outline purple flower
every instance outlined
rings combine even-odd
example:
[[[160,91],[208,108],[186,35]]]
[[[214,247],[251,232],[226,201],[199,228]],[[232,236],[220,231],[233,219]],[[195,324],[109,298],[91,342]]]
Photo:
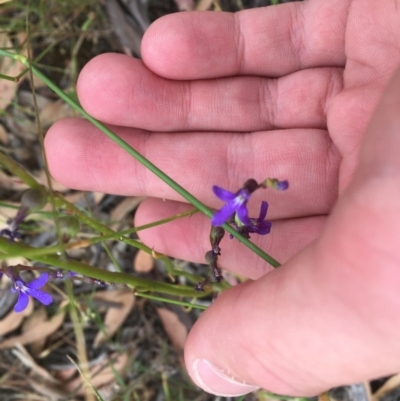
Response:
[[[235,193],[233,193],[217,186],[213,186],[213,193],[219,198],[227,203],[218,211],[214,214],[211,221],[213,226],[220,226],[227,222],[230,218],[230,217],[236,213],[241,222],[245,225],[250,225],[251,222],[248,216],[247,203],[252,193],[259,187],[257,182],[253,179],[249,179],[240,190]]]
[[[39,277],[28,283],[25,283],[20,276],[10,277],[13,283],[13,287],[11,287],[11,291],[19,294],[17,302],[14,307],[14,312],[21,312],[27,307],[29,300],[29,296],[33,297],[39,301],[46,306],[54,302],[51,296],[45,292],[40,290],[47,282],[49,278],[48,273],[42,273]]]
[[[256,233],[260,235],[265,235],[269,233],[271,229],[272,223],[265,219],[267,212],[268,208],[268,204],[266,201],[262,201],[259,217],[257,218],[250,218],[250,224],[245,225],[236,219],[235,224],[237,231],[247,238],[250,238],[250,233]]]

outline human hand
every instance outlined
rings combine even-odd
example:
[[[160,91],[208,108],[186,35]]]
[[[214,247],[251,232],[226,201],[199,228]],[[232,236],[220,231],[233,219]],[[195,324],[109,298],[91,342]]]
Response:
[[[257,238],[257,244],[279,260],[288,263],[257,281],[238,286],[224,294],[207,310],[191,332],[186,348],[187,368],[196,382],[213,393],[240,394],[253,388],[236,384],[204,383],[195,371],[204,359],[239,380],[285,394],[314,394],[334,385],[370,378],[399,370],[399,347],[392,329],[399,321],[395,268],[400,262],[396,247],[399,185],[394,183],[399,172],[396,149],[399,141],[392,132],[397,125],[398,97],[374,116],[358,173],[353,176],[359,160],[359,149],[369,120],[385,86],[400,61],[399,13],[395,1],[343,1],[329,4],[313,0],[235,14],[189,13],[169,16],[156,22],[144,36],[142,53],[144,62],[113,54],[98,56],[85,67],[77,84],[81,103],[90,114],[114,126],[118,134],[201,200],[216,209],[221,205],[211,192],[212,183],[234,191],[250,177],[261,180],[270,175],[289,180],[291,189],[283,194],[259,191],[249,215],[256,215],[262,196],[270,202],[269,219],[273,220],[272,234]],[[52,175],[70,187],[131,195],[147,195],[168,200],[149,199],[137,210],[137,225],[188,209],[176,194],[83,120],[69,119],[52,126],[45,140]],[[208,248],[209,220],[197,215],[141,233],[144,241],[159,251],[181,258],[202,261]],[[255,279],[269,270],[265,263],[235,241],[226,240],[219,265]],[[326,218],[340,195],[332,217]],[[386,102],[397,95],[389,92]]]

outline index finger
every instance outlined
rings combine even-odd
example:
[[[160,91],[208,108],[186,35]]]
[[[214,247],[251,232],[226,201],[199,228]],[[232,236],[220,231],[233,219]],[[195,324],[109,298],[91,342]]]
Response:
[[[188,12],[169,15],[158,20],[149,27],[142,41],[142,58],[147,67],[159,75],[172,79],[192,79],[211,78],[235,75],[261,75],[273,77],[285,75],[300,69],[331,66],[343,66],[345,61],[344,42],[347,13],[350,1],[324,2],[311,0],[306,2],[282,4],[282,5],[242,11],[235,14],[218,12]]]

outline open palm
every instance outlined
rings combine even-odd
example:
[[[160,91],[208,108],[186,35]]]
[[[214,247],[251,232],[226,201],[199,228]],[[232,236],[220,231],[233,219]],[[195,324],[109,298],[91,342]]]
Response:
[[[119,135],[203,202],[217,209],[221,204],[210,191],[213,184],[235,191],[249,178],[260,180],[270,177],[290,180],[290,189],[284,193],[258,191],[249,213],[257,216],[261,198],[270,202],[269,218],[274,221],[271,234],[254,240],[280,262],[290,261],[289,266],[251,284],[276,289],[286,275],[289,281],[298,261],[311,266],[297,277],[310,291],[310,276],[330,277],[336,285],[339,279],[332,276],[330,262],[317,274],[309,260],[321,263],[333,255],[332,242],[339,235],[351,239],[352,231],[333,219],[331,234],[325,234],[328,215],[352,180],[359,162],[360,149],[369,121],[387,83],[400,63],[400,14],[396,0],[345,0],[330,2],[310,1],[247,11],[235,15],[224,13],[183,13],[162,18],[151,26],[144,37],[142,47],[143,62],[119,54],[106,54],[93,59],[82,71],[78,84],[78,94],[83,107],[93,116],[112,126]],[[142,204],[137,213],[137,224],[146,223],[189,208],[178,195],[85,121],[70,118],[54,125],[47,134],[46,143],[51,171],[55,178],[70,187],[129,195],[146,195],[151,197]],[[259,353],[272,356],[268,362],[258,362],[260,376],[252,372],[252,365],[244,372],[232,362],[236,354],[222,344],[218,362],[235,377],[285,393],[312,392],[341,381],[343,377],[330,371],[335,369],[336,356],[328,359],[328,367],[308,383],[304,373],[293,379],[296,366],[282,348],[262,343],[247,332],[248,339],[239,345],[258,344]],[[208,248],[209,219],[196,214],[191,218],[143,232],[142,239],[156,250],[179,258],[202,261]],[[217,313],[220,326],[228,330],[233,320],[221,319],[217,303],[202,318],[189,339],[187,355],[188,367],[203,352],[203,357],[209,360],[220,341],[213,336]],[[227,239],[222,245],[221,265],[253,279],[261,277],[271,268],[234,240]],[[288,345],[296,343],[284,329],[294,324],[304,309],[317,313],[320,299],[303,301],[303,288],[297,295],[294,289],[281,304],[290,314],[284,323],[273,318],[274,310],[263,309],[274,323],[273,330],[284,330]],[[298,330],[306,336],[324,331],[318,324]],[[351,260],[353,250],[339,244],[342,254],[336,261]],[[219,305],[233,300],[229,293],[246,291],[247,286],[226,293]],[[292,257],[321,235],[319,242],[300,253],[293,261]],[[350,350],[348,344],[338,351],[338,360]],[[246,316],[252,303],[250,299],[247,308],[235,305]],[[304,363],[304,349],[298,352],[298,361]],[[305,369],[315,365],[315,360],[308,358]],[[333,305],[334,317],[344,311]],[[245,331],[249,320],[235,329]],[[299,303],[298,310],[290,305],[295,298]],[[263,369],[274,371],[274,375],[267,376]],[[324,381],[328,370],[331,380]],[[349,380],[364,376],[355,374]],[[212,339],[204,335],[208,330]],[[225,393],[211,388],[214,393]]]
[[[133,146],[206,204],[216,208],[222,204],[212,195],[211,186],[215,184],[235,191],[249,178],[260,180],[273,176],[290,181],[291,190],[283,194],[262,193],[254,204],[253,214],[257,216],[260,198],[270,200],[269,219],[297,219],[274,224],[271,236],[260,239],[259,244],[278,260],[284,261],[317,236],[338,194],[351,177],[357,162],[359,146],[368,121],[386,83],[400,59],[399,51],[398,18],[393,0],[380,4],[375,1],[352,1],[295,3],[276,7],[248,11],[234,15],[217,13],[185,13],[158,20],[148,31],[143,42],[143,62],[120,55],[106,54],[92,60],[79,77],[78,90],[81,103],[93,116],[113,126]],[[179,196],[83,120],[68,120],[55,125],[48,134],[47,142],[52,173],[58,180],[71,187],[129,195],[143,195],[179,201]],[[209,224],[205,218],[197,217],[171,226],[143,233],[143,238],[161,252],[182,258],[202,261],[207,247]],[[228,242],[225,246],[230,248],[220,260],[223,265],[253,278],[270,268],[241,249],[237,252],[237,244]],[[147,222],[183,209],[182,205],[151,200],[138,213],[138,223]],[[194,232],[187,227],[195,224],[199,229],[182,245],[181,232]]]

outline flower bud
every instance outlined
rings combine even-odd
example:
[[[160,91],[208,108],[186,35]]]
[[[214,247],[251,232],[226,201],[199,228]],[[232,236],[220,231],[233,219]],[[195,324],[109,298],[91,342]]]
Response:
[[[31,188],[26,190],[22,196],[21,201],[21,208],[28,210],[31,212],[37,211],[43,208],[47,202],[47,193],[44,189],[40,188]]]
[[[248,179],[244,184],[242,188],[247,190],[249,194],[253,193],[255,190],[259,188],[259,185],[256,180],[252,179]]]
[[[288,189],[289,185],[288,181],[286,180],[279,181],[278,179],[274,178],[268,178],[260,185],[264,188],[268,188],[267,187],[273,188],[277,190],[282,191]]]

